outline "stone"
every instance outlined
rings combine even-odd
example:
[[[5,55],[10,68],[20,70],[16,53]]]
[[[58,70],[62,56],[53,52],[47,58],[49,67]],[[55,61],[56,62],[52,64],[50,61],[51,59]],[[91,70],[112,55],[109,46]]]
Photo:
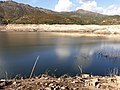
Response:
[[[50,83],[49,85],[50,87],[53,86],[53,83]]]
[[[16,82],[13,82],[13,85],[16,85]]]
[[[3,83],[0,83],[0,87],[1,87],[5,86],[5,82],[1,82]]]
[[[58,78],[59,81],[62,79]]]
[[[6,80],[5,79],[1,79],[0,82],[5,82]]]
[[[73,84],[75,84],[75,81],[70,82]]]
[[[98,82],[98,79],[96,78],[92,79],[90,79],[90,86],[96,86],[96,82]]]
[[[11,88],[6,88],[8,89],[4,89],[7,90],[14,90]]]
[[[98,81],[97,84],[95,86],[96,88],[100,88],[100,83]]]
[[[49,83],[45,83],[45,86],[49,85],[47,84]]]
[[[46,87],[45,90],[51,90],[51,88],[50,87]]]
[[[65,89],[64,85],[63,87],[61,87],[62,90],[66,90]]]
[[[88,74],[82,74],[81,77],[83,78],[87,78],[91,76]]]
[[[47,80],[50,78],[46,77],[43,79]]]

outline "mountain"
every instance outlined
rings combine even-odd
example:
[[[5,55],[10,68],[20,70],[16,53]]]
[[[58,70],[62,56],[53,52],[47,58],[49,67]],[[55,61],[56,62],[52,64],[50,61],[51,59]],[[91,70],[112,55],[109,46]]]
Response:
[[[87,17],[103,17],[104,15],[97,13],[89,11],[86,11],[82,9],[78,9],[80,10],[69,12],[62,12],[60,13],[71,15],[73,17],[84,17],[82,16]]]
[[[103,15],[98,13],[87,11],[80,9],[76,11],[66,12],[57,12],[50,10],[42,8],[34,7],[33,7],[29,5],[15,2],[10,0],[11,1],[7,0],[9,1],[0,1],[0,23],[3,24],[15,24],[13,23],[18,24],[101,24],[99,25],[104,24],[120,24],[120,16],[111,16]]]
[[[29,5],[24,4],[15,2],[13,1],[0,1],[0,17],[2,17],[7,20],[11,23],[12,21],[16,20],[25,15],[37,14],[52,13],[54,12],[46,9],[38,8],[37,7],[35,8]]]

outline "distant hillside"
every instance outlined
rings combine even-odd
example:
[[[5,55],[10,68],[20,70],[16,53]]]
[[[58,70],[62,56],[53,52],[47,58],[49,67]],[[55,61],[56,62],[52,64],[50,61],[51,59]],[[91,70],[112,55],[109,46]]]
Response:
[[[7,2],[3,1],[0,1],[0,17],[2,17],[9,23],[14,23],[14,21],[15,21],[21,17],[25,16],[23,15],[39,14],[48,13],[52,13],[53,11],[48,10],[40,8],[35,7],[37,8],[32,7],[29,5],[19,3],[11,1],[5,1]]]
[[[11,23],[24,24],[96,24],[100,25],[105,24],[120,24],[120,16],[111,16],[103,15],[101,14],[88,11],[87,11],[80,9],[76,11],[68,12],[54,12],[54,11],[41,8],[35,7],[30,6],[30,5],[19,3],[12,1],[0,1],[0,24],[7,24]]]

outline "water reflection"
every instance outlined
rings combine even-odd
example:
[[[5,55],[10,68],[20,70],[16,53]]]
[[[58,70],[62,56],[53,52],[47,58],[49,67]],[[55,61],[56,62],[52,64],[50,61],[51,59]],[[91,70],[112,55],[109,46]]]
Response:
[[[63,59],[67,58],[71,55],[69,54],[71,53],[69,48],[63,47],[58,47],[58,49],[57,47],[55,51],[58,57],[58,58]]]
[[[7,72],[6,69],[6,65],[4,61],[4,58],[1,57],[2,56],[0,51],[0,78],[1,77],[7,78],[5,76],[5,72]]]
[[[115,68],[116,67],[120,68],[119,62],[120,58],[117,57],[120,55],[120,46],[119,48],[120,43],[119,42],[115,43],[112,42],[104,39],[82,38],[62,37],[58,37],[51,35],[48,33],[28,32],[19,32],[14,33],[0,33],[0,70],[1,70],[0,74],[0,78],[2,78],[6,75],[3,73],[7,71],[10,77],[15,77],[15,75],[20,74],[23,76],[29,76],[32,67],[34,63],[37,56],[40,56],[39,60],[36,67],[34,74],[37,75],[44,73],[47,71],[49,75],[55,74],[53,75],[59,76],[65,74],[71,75],[72,76],[80,74],[80,71],[78,67],[79,66],[83,69],[83,73],[91,73],[95,75],[105,75],[106,70]],[[109,55],[110,56],[106,57],[106,52],[108,56]],[[101,50],[103,54],[100,54]]]
[[[64,39],[65,38],[58,38],[56,43],[56,47],[55,51],[57,56],[58,56],[59,59],[64,59],[64,60],[68,58],[71,54],[71,51],[69,46],[65,46],[64,44],[66,43]],[[69,43],[69,40],[66,42]]]
[[[108,60],[115,64],[116,64],[120,63],[120,46],[119,48],[120,44],[103,44],[97,47],[96,48],[95,50],[94,48],[94,56],[98,57],[98,60]]]

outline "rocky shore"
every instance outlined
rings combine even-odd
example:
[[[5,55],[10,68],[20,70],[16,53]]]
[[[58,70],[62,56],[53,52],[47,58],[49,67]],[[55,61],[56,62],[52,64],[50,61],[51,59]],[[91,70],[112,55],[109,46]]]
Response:
[[[56,78],[58,77],[47,76],[49,75],[44,75],[29,79],[12,80],[1,80],[0,83],[0,89],[9,90],[120,90],[120,76],[94,76],[86,74],[83,74],[80,76],[71,77],[66,75]]]
[[[98,34],[120,34],[120,25],[56,25],[58,24],[52,25],[40,24],[36,25],[38,24],[9,24],[7,25],[0,25],[0,31],[24,31],[35,32],[39,31],[37,32],[86,32]]]
[[[65,36],[80,37],[99,37],[111,39],[116,40],[120,40],[120,25],[56,25],[58,24],[52,25],[40,24],[36,25],[38,24],[9,24],[7,25],[0,25],[0,31],[11,32],[48,32],[54,35]]]

